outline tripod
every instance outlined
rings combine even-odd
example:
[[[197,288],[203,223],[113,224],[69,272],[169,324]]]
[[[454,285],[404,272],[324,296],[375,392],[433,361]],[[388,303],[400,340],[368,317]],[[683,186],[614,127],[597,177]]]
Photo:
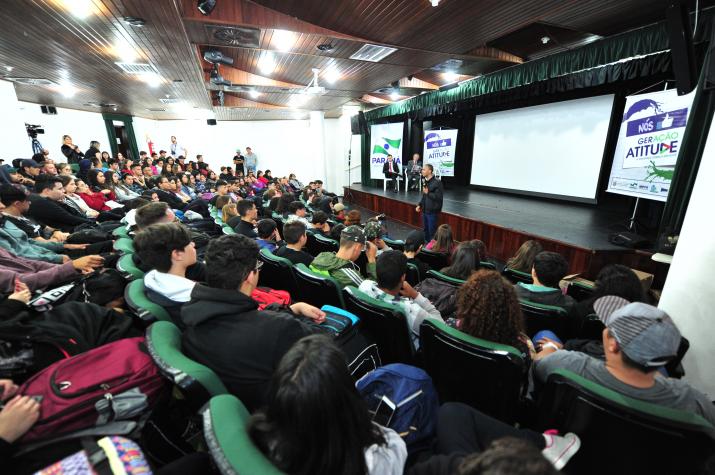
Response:
[[[41,144],[37,138],[35,137],[31,137],[31,143],[33,154],[39,154],[43,153],[43,148]]]

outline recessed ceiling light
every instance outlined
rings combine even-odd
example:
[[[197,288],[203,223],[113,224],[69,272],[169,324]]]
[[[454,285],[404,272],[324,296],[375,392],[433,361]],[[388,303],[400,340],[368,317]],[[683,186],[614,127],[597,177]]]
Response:
[[[398,93],[396,92],[392,92],[389,97],[393,101],[397,101],[399,98],[400,97]]]
[[[77,88],[72,85],[71,83],[67,82],[63,82],[58,85],[58,91],[66,98],[72,98],[77,92]]]
[[[327,83],[333,84],[339,80],[341,76],[340,72],[334,67],[330,67],[322,74]]]
[[[437,7],[439,4],[440,0],[430,0],[432,7]]]
[[[443,78],[448,81],[451,82],[455,81],[459,78],[459,74],[453,71],[447,71],[443,73]]]
[[[550,37],[546,36],[543,36],[541,39],[542,44],[546,45],[550,41]]]
[[[128,63],[132,63],[136,61],[138,57],[137,51],[135,49],[130,43],[123,38],[118,38],[113,45],[113,49],[115,56],[123,62]]]
[[[271,40],[272,45],[279,51],[289,51],[293,47],[295,40],[295,36],[292,32],[284,30],[274,30]]]
[[[147,83],[150,87],[155,88],[161,85],[162,79],[160,75],[156,73],[148,73],[139,75],[140,79]]]
[[[5,69],[9,72],[11,72],[14,68],[15,67],[9,66],[5,66]]]
[[[258,67],[263,74],[269,74],[273,72],[276,66],[275,59],[273,53],[267,52],[259,59],[258,63]]]
[[[62,2],[65,6],[65,8],[71,12],[74,16],[80,19],[85,19],[94,13],[94,8],[92,0],[63,0]]]
[[[261,93],[255,90],[250,90],[248,93],[251,98],[258,98],[261,94]]]

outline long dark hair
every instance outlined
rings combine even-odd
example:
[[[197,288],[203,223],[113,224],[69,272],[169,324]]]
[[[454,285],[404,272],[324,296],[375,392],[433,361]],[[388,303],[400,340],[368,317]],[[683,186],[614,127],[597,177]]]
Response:
[[[442,269],[441,272],[451,277],[464,280],[468,279],[472,273],[480,268],[480,256],[478,246],[472,241],[461,243],[457,248],[453,256],[451,265]]]
[[[249,426],[249,433],[255,444],[281,471],[295,475],[329,474],[364,475],[367,469],[363,451],[372,444],[386,444],[384,436],[378,427],[372,423],[366,404],[356,389],[343,354],[330,338],[324,335],[312,335],[299,340],[282,358],[273,376],[265,409],[252,417]]]
[[[109,171],[104,172],[105,180],[105,185],[104,183],[105,188],[109,189],[113,191],[115,191],[114,190],[116,186],[114,183],[113,178],[113,176],[117,173],[109,169]]]
[[[450,253],[454,244],[453,238],[452,231],[451,227],[447,224],[441,224],[437,229],[434,238],[433,238],[435,242],[431,250],[437,252]]]
[[[292,202],[296,200],[295,196],[291,193],[282,194],[279,200],[278,204],[275,210],[275,212],[279,214],[283,214],[289,211],[289,207]]]
[[[92,191],[99,191],[103,189],[109,189],[106,180],[106,175],[104,184],[100,184],[97,178],[98,174],[105,174],[101,169],[91,168],[87,173],[87,177],[88,185]]]
[[[638,277],[629,267],[618,264],[611,264],[602,268],[596,278],[593,298],[594,300],[605,295],[613,295],[624,298],[630,302],[645,302],[644,289]]]
[[[532,240],[528,240],[521,245],[514,257],[507,260],[506,267],[515,270],[527,273],[531,273],[531,272],[536,255],[543,251],[543,247],[538,241]]]

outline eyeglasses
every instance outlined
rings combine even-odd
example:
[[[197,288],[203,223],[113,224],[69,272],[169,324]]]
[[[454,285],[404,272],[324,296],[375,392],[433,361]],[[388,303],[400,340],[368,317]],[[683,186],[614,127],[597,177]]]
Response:
[[[263,266],[264,262],[260,260],[257,260],[256,264],[253,270],[257,272],[260,271]]]

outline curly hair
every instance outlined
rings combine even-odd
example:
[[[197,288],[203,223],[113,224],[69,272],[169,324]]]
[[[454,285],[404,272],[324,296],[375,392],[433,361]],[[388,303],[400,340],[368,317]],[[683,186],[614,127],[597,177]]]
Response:
[[[457,319],[461,321],[460,330],[475,337],[497,343],[515,346],[521,350],[525,347],[520,338],[525,331],[525,323],[516,293],[512,285],[497,272],[490,270],[478,270],[459,289],[457,295]]]

